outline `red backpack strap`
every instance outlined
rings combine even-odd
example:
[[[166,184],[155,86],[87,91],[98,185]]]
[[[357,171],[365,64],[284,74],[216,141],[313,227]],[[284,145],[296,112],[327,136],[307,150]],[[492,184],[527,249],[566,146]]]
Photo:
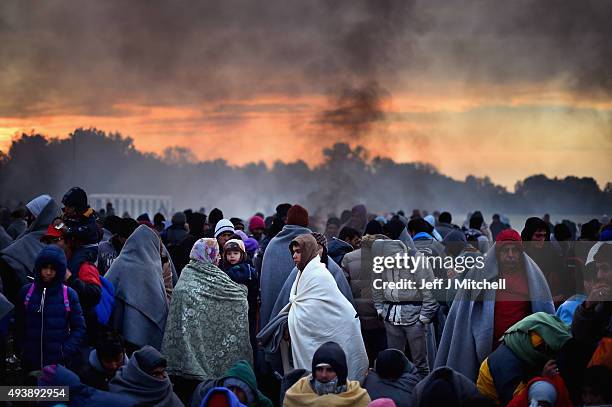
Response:
[[[35,283],[32,283],[30,286],[29,290],[27,292],[25,297],[24,306],[27,308],[28,305],[31,297],[33,293],[35,287]]]
[[[63,295],[64,305],[66,312],[70,312],[70,303],[68,297],[68,288],[66,285],[62,285],[63,289]]]

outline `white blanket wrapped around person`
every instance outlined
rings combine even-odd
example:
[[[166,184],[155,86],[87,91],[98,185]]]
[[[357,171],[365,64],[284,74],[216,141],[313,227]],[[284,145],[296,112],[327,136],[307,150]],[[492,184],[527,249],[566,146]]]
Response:
[[[304,234],[295,238],[290,245],[294,260],[300,271],[291,289],[290,302],[282,311],[289,311],[288,321],[294,369],[310,369],[314,353],[323,344],[330,341],[340,344],[346,355],[348,363],[348,379],[362,381],[365,377],[368,367],[368,359],[361,333],[359,319],[352,304],[341,294],[333,277],[320,260],[317,242],[311,234]]]

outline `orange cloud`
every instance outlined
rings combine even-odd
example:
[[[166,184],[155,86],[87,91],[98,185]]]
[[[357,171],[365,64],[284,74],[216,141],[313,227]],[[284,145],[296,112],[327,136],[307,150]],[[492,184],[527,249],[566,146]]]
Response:
[[[402,162],[419,161],[433,164],[442,172],[460,180],[469,174],[485,176],[511,189],[516,181],[534,173],[544,173],[550,176],[594,176],[602,187],[609,181],[612,168],[608,158],[612,150],[612,138],[609,132],[612,115],[612,107],[609,103],[597,101],[577,103],[554,92],[525,92],[504,99],[473,91],[467,97],[458,89],[451,89],[445,94],[433,92],[421,94],[402,93],[386,103],[387,121],[372,129],[372,133],[357,139],[320,126],[315,119],[329,102],[322,96],[294,97],[271,95],[249,100],[227,100],[221,103],[200,105],[168,106],[121,104],[112,106],[113,115],[91,116],[61,114],[24,118],[0,118],[0,150],[7,151],[12,138],[18,133],[34,131],[53,137],[65,137],[77,127],[92,127],[133,137],[136,147],[143,151],[159,153],[169,146],[189,147],[200,160],[224,159],[238,165],[260,161],[270,164],[277,160],[288,162],[301,159],[312,165],[321,162],[321,149],[339,141],[363,145],[374,155],[386,156]]]

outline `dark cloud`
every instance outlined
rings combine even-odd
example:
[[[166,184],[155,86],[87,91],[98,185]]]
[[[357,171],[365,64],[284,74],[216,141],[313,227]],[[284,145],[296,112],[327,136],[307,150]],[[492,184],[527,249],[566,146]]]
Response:
[[[557,2],[542,0],[524,0],[501,2],[356,0],[340,2],[328,0],[300,1],[269,0],[264,2],[230,0],[221,2],[201,1],[161,2],[140,0],[83,2],[72,0],[47,2],[25,1],[0,3],[0,116],[31,116],[63,111],[75,114],[114,114],[116,104],[186,105],[276,93],[288,95],[325,94],[342,103],[345,93],[366,91],[372,82],[392,96],[414,83],[456,81],[500,84],[553,83],[571,92],[609,97],[612,92],[612,48],[608,43],[612,35],[612,3],[607,1]],[[327,110],[343,108],[332,103]]]

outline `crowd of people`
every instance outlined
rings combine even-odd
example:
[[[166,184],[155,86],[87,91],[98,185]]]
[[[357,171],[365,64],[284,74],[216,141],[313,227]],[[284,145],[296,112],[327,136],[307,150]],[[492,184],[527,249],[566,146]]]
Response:
[[[49,195],[38,196],[16,210],[0,209],[0,385],[69,386],[71,405],[96,406],[401,406],[559,406],[612,404],[612,224],[606,216],[578,225],[568,219],[553,224],[548,216],[527,218],[520,234],[503,215],[494,214],[488,224],[480,211],[470,212],[464,222],[454,223],[450,212],[371,213],[361,204],[319,223],[300,204],[280,204],[270,217],[258,212],[246,220],[225,216],[221,209],[177,212],[168,221],[161,213],[117,216],[110,204],[96,211],[89,206],[86,191],[74,186],[57,202]],[[505,290],[465,288],[434,290],[423,285],[411,290],[374,286],[373,257],[398,255],[420,258],[444,257],[459,260],[481,257],[483,266],[462,270],[454,266],[417,267],[416,271],[390,267],[375,277],[389,283],[435,281],[505,280]]]

